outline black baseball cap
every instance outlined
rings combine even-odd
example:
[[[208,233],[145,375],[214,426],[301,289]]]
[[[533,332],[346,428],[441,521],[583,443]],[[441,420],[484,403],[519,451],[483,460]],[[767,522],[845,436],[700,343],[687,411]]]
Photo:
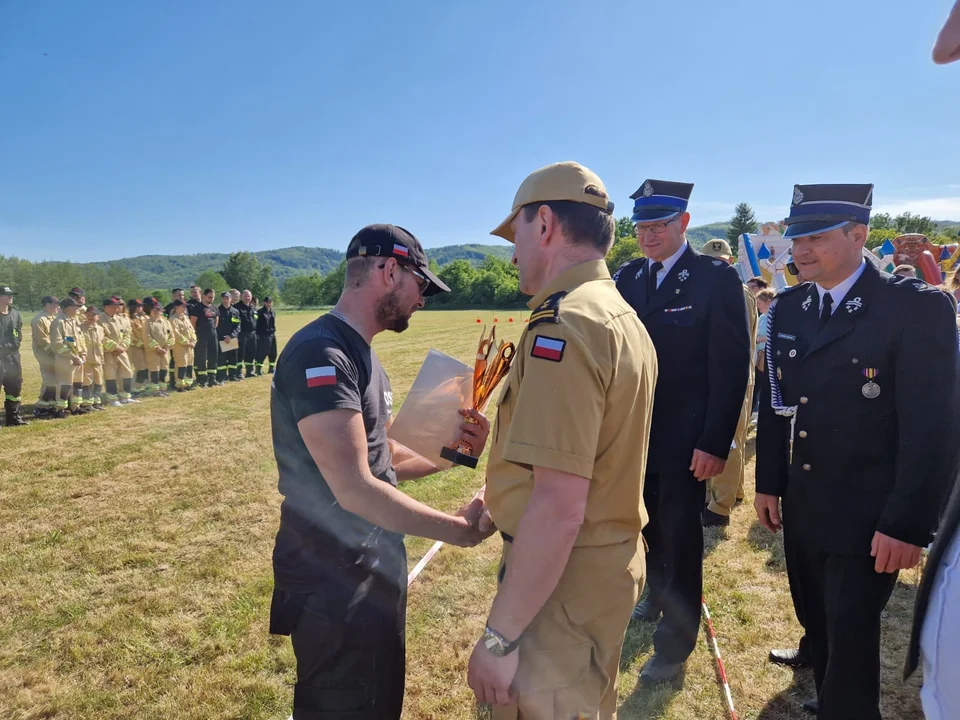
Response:
[[[75,295],[79,297],[85,297],[86,295],[85,291],[78,287],[74,287],[70,292],[70,294]]]
[[[0,295],[13,296],[17,294],[8,286],[4,285],[0,285]]]
[[[450,288],[445,284],[429,269],[426,255],[420,242],[414,235],[404,228],[389,224],[373,224],[363,228],[351,239],[346,252],[346,258],[361,257],[394,257],[401,265],[416,267],[430,282],[423,294],[425,298],[442,292],[450,292]]]

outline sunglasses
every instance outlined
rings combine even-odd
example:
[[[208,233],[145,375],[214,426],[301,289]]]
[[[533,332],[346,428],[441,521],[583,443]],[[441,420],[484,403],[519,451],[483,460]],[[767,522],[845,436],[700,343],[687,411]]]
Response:
[[[397,264],[400,268],[408,271],[416,278],[420,294],[423,295],[429,287],[430,281],[423,273],[411,267],[398,262]],[[385,263],[378,265],[381,269],[385,267]]]

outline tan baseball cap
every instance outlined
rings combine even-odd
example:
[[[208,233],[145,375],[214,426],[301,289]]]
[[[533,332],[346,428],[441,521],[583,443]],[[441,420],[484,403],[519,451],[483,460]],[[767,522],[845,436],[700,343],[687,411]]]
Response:
[[[932,53],[934,62],[938,64],[946,64],[960,59],[960,0],[958,0],[954,6],[949,16],[939,34]]]
[[[727,241],[722,239],[713,239],[707,241],[703,247],[700,253],[708,256],[727,260],[733,257],[731,248]]]
[[[510,215],[490,233],[514,243],[514,234],[510,224],[523,206],[537,202],[560,201],[582,202],[594,206],[612,215],[614,207],[600,178],[592,171],[576,162],[567,161],[549,165],[535,171],[524,180],[515,196]]]

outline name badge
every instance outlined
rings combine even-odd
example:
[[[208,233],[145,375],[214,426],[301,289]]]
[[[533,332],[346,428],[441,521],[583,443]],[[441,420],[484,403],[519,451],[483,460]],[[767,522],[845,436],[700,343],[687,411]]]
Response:
[[[777,337],[779,338],[777,339],[783,339],[792,341],[796,341],[796,336],[790,334],[782,333],[778,333]]]

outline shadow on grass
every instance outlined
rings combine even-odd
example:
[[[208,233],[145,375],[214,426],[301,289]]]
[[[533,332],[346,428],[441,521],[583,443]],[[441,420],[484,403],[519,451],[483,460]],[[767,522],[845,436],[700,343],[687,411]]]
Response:
[[[815,689],[811,670],[794,670],[791,685],[770,699],[757,715],[757,720],[796,720],[815,717],[803,710],[802,703],[815,697]]]
[[[786,572],[786,568],[782,537],[782,533],[773,534],[757,521],[754,521],[747,534],[747,543],[755,550],[762,552],[768,552],[769,556],[765,562],[766,567],[770,570],[777,572]]]

